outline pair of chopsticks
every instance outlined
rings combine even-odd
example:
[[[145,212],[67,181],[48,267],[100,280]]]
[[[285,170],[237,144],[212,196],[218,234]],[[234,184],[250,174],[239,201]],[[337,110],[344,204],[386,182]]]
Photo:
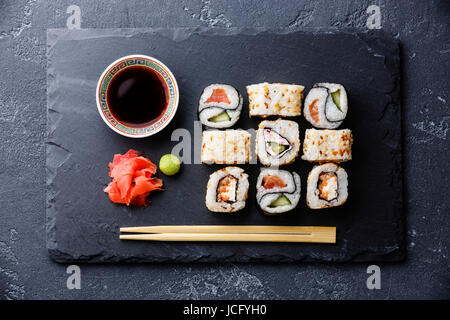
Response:
[[[315,227],[293,226],[231,226],[209,225],[174,225],[170,226],[122,227],[119,232],[135,234],[120,234],[120,240],[138,240],[161,241],[219,241],[268,242],[299,242],[322,243],[336,243],[336,227]]]

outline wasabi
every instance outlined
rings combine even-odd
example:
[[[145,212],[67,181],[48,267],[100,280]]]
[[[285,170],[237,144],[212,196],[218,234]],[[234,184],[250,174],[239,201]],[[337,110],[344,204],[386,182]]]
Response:
[[[164,174],[169,176],[174,175],[179,172],[181,164],[179,158],[172,154],[167,154],[160,158],[159,167],[160,169]]]

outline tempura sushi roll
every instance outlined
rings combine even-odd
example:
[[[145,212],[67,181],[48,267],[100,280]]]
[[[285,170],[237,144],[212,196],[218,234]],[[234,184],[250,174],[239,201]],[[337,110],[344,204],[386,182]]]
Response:
[[[246,87],[249,98],[249,113],[250,117],[255,116],[263,117],[264,118],[273,115],[290,117],[301,115],[301,106],[304,87],[300,85],[277,83],[262,83],[258,84],[254,84]]]
[[[307,182],[307,196],[306,194],[307,205],[312,209],[318,209],[339,206],[346,202],[348,195],[348,179],[346,171],[337,165],[332,163],[329,163],[315,166],[309,174]]]
[[[201,95],[198,109],[200,122],[208,128],[228,128],[234,125],[239,119],[243,103],[243,98],[237,89],[229,85],[223,84],[211,84],[204,89]]]
[[[269,168],[262,168],[257,180],[257,192],[256,196],[258,204],[265,214],[270,215],[274,215],[290,211],[296,207],[300,198],[301,184],[300,177],[297,173],[288,171]]]
[[[317,128],[334,129],[341,125],[347,114],[348,107],[347,94],[345,89],[341,84],[329,83],[316,83],[305,98],[304,109],[304,115],[307,121]]]
[[[261,163],[266,166],[279,166],[289,164],[293,162],[297,156],[300,148],[299,129],[297,122],[293,121],[279,119],[275,121],[264,120],[260,123],[256,135],[256,155]]]
[[[303,154],[302,159],[312,162],[340,162],[347,161],[352,159],[352,153],[351,149],[353,141],[352,131],[348,129],[336,130],[325,130],[307,129],[305,132],[305,138],[303,142]]]
[[[251,134],[243,130],[207,130],[202,132],[202,138],[201,161],[207,164],[243,164],[251,162]]]
[[[244,170],[238,167],[226,167],[211,174],[207,186],[206,200],[205,202],[208,209],[214,212],[236,212],[243,209],[245,207],[245,203],[248,196],[248,190],[249,186],[248,177]]]

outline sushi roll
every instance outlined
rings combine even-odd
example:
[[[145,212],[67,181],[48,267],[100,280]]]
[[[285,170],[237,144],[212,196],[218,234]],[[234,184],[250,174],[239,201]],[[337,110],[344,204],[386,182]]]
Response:
[[[243,103],[243,98],[237,89],[232,86],[224,84],[211,84],[204,89],[201,95],[198,109],[200,122],[208,128],[228,128],[234,125],[239,119]]]
[[[251,134],[243,130],[207,130],[202,132],[202,138],[201,161],[207,164],[243,164],[251,162]]]
[[[305,98],[304,111],[304,115],[307,121],[317,128],[334,129],[340,126],[347,115],[348,105],[346,90],[341,84],[329,83],[316,83]]]
[[[266,215],[274,215],[290,211],[296,207],[300,198],[301,184],[300,177],[297,173],[288,171],[268,168],[263,168],[260,173],[257,180],[257,192],[256,196],[258,205]]]
[[[245,206],[248,195],[248,190],[249,186],[248,177],[244,170],[238,167],[227,167],[217,171],[210,175],[207,187],[206,200],[205,202],[208,209],[213,212],[236,212],[243,209]]]
[[[351,149],[353,141],[352,131],[348,129],[336,130],[325,130],[307,129],[305,132],[305,138],[303,142],[303,152],[302,159],[311,162],[340,162],[347,161],[352,159],[352,153]]]
[[[301,115],[301,106],[304,87],[300,85],[277,83],[262,83],[258,84],[254,84],[246,87],[249,98],[249,113],[250,117],[255,116],[263,117],[264,118],[273,115],[290,117]]]
[[[306,194],[307,205],[312,209],[321,209],[331,207],[339,206],[346,202],[348,195],[348,177],[346,172],[344,169],[333,163],[329,163],[315,166],[309,174],[307,182],[307,196]]]
[[[256,135],[256,155],[261,163],[266,166],[278,166],[290,164],[294,161],[298,154],[300,148],[299,129],[298,124],[294,121],[278,119],[279,120],[273,121],[265,120],[260,123]]]

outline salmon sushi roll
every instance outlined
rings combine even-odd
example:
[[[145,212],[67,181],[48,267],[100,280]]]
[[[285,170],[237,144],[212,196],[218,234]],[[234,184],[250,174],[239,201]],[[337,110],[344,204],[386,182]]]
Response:
[[[229,128],[237,122],[241,113],[243,102],[243,98],[237,89],[230,85],[224,84],[213,84],[206,87],[203,91],[200,98],[198,110],[199,114],[199,119],[202,124],[208,128]]]
[[[331,83],[316,83],[305,98],[304,109],[304,113],[305,119],[317,128],[332,129],[338,128],[346,117],[348,109],[348,103],[346,90],[341,84]]]
[[[348,177],[346,172],[344,169],[333,163],[329,163],[321,165],[315,166],[309,174],[307,182],[307,196],[306,194],[307,205],[312,209],[320,209],[339,206],[345,203],[348,197]]]
[[[263,168],[258,176],[256,188],[257,192],[256,196],[258,205],[266,215],[276,215],[293,210],[297,205],[300,198],[301,184],[300,177],[297,173],[288,171],[269,168]]]
[[[213,212],[236,212],[242,210],[245,206],[248,195],[248,190],[249,186],[248,177],[244,170],[238,167],[227,167],[217,171],[210,175],[207,186],[207,190],[205,202],[208,209]]]

